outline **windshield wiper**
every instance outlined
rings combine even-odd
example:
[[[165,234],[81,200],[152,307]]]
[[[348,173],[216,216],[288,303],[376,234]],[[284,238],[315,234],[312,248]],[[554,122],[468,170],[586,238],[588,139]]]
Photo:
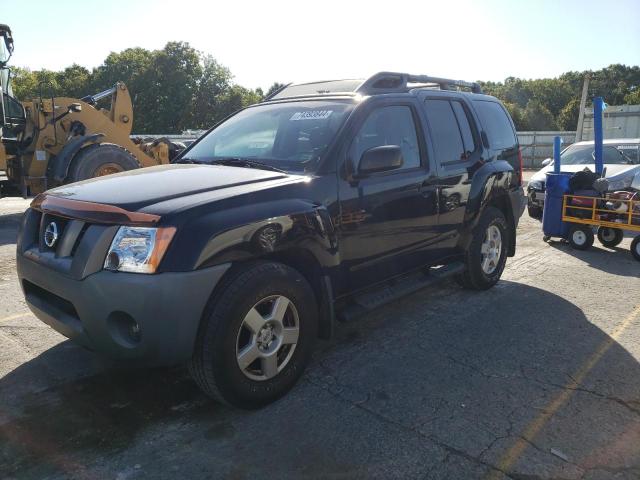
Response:
[[[226,158],[216,159],[208,163],[215,165],[215,164],[233,166],[262,169],[282,173],[287,173],[287,171],[278,168],[267,164],[256,161],[243,158],[238,158],[230,157]]]

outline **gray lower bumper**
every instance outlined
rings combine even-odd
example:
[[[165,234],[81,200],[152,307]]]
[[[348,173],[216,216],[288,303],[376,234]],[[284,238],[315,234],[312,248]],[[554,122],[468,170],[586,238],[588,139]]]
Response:
[[[170,365],[182,363],[190,358],[202,313],[213,289],[228,268],[227,264],[191,272],[165,273],[153,275],[100,271],[81,280],[75,280],[54,271],[18,254],[17,263],[18,275],[29,307],[38,318],[65,336],[88,348],[113,359],[134,361],[146,365]],[[133,321],[139,325],[139,337],[132,340],[123,327]]]

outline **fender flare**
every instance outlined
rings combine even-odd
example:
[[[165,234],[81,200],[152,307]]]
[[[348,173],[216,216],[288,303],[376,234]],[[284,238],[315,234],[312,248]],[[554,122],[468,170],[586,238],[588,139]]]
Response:
[[[515,226],[513,222],[514,213],[509,198],[509,185],[511,177],[515,172],[512,166],[506,161],[495,161],[486,164],[475,173],[472,184],[465,218],[465,234],[461,236],[459,244],[463,250],[467,249],[473,237],[473,232],[480,219],[481,215],[488,205],[496,205],[503,210],[508,223]],[[509,247],[510,257],[515,252],[515,238],[512,238]]]
[[[66,143],[58,155],[55,156],[49,163],[47,170],[47,177],[49,181],[55,184],[62,184],[67,177],[70,165],[74,157],[83,146],[88,143],[94,143],[105,135],[101,133],[95,133],[97,134],[86,135],[75,137]]]

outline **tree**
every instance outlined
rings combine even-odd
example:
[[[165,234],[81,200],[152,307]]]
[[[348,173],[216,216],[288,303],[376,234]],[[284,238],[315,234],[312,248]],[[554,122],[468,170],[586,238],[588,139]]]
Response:
[[[77,64],[74,64],[69,67],[65,68],[62,72],[58,72],[56,76],[59,93],[68,97],[80,98],[90,93],[88,89],[91,77],[91,72],[84,67]]]
[[[189,122],[191,117],[190,112],[197,87],[202,74],[202,66],[200,62],[200,54],[186,42],[169,42],[162,50],[153,52],[152,61],[140,79],[144,85],[144,89],[137,92],[137,100],[136,105],[140,106],[145,115],[136,122],[136,131],[145,133],[164,132],[179,132],[190,127]]]
[[[138,47],[110,53],[101,65],[91,71],[81,65],[73,64],[61,71],[37,70],[16,67],[12,69],[14,95],[19,99],[28,100],[42,95],[46,97],[54,95],[78,98],[110,88],[119,80],[126,83],[132,96],[134,111],[134,133],[178,133],[185,129],[208,128],[237,110],[257,102],[283,87],[284,83],[274,82],[265,93],[260,89],[253,90],[234,84],[232,73],[211,56],[202,54],[184,42],[170,42],[162,49],[153,51]],[[588,72],[569,71],[556,78],[530,80],[510,77],[501,82],[480,82],[484,92],[502,100],[509,111],[518,130],[576,129],[579,100],[585,74],[591,74],[589,98],[600,95],[611,105],[640,104],[640,67],[614,64],[600,70]]]
[[[640,105],[640,87],[625,95],[624,99],[624,103],[626,104],[633,105]]]
[[[525,123],[523,111],[518,104],[506,102],[504,102],[504,105],[508,111],[514,122],[517,131],[524,131],[528,130],[526,123]]]
[[[557,118],[557,125],[561,130],[572,131],[577,129],[580,105],[580,98],[572,98],[563,108]]]
[[[196,91],[193,99],[190,128],[203,129],[209,128],[227,115],[227,113],[222,111],[220,103],[222,98],[228,91],[231,86],[232,75],[228,68],[220,65],[212,56],[208,55],[203,57],[203,65],[202,74]]]
[[[540,131],[549,130],[553,130],[557,128],[553,116],[547,107],[543,103],[536,99],[530,99],[523,113],[523,118],[528,130],[536,130]]]
[[[265,97],[267,97],[280,89],[286,85],[284,83],[274,82],[269,88],[266,93]]]

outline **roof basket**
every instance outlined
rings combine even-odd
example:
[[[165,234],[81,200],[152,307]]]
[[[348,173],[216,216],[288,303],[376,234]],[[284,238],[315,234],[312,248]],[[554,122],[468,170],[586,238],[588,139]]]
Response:
[[[443,90],[462,89],[464,88],[469,89],[474,93],[482,93],[482,89],[478,83],[444,78],[425,75],[417,75],[405,73],[391,72],[380,72],[365,80],[355,92],[366,95],[397,91],[405,91],[410,88],[407,84],[418,84],[418,86],[437,86]]]

